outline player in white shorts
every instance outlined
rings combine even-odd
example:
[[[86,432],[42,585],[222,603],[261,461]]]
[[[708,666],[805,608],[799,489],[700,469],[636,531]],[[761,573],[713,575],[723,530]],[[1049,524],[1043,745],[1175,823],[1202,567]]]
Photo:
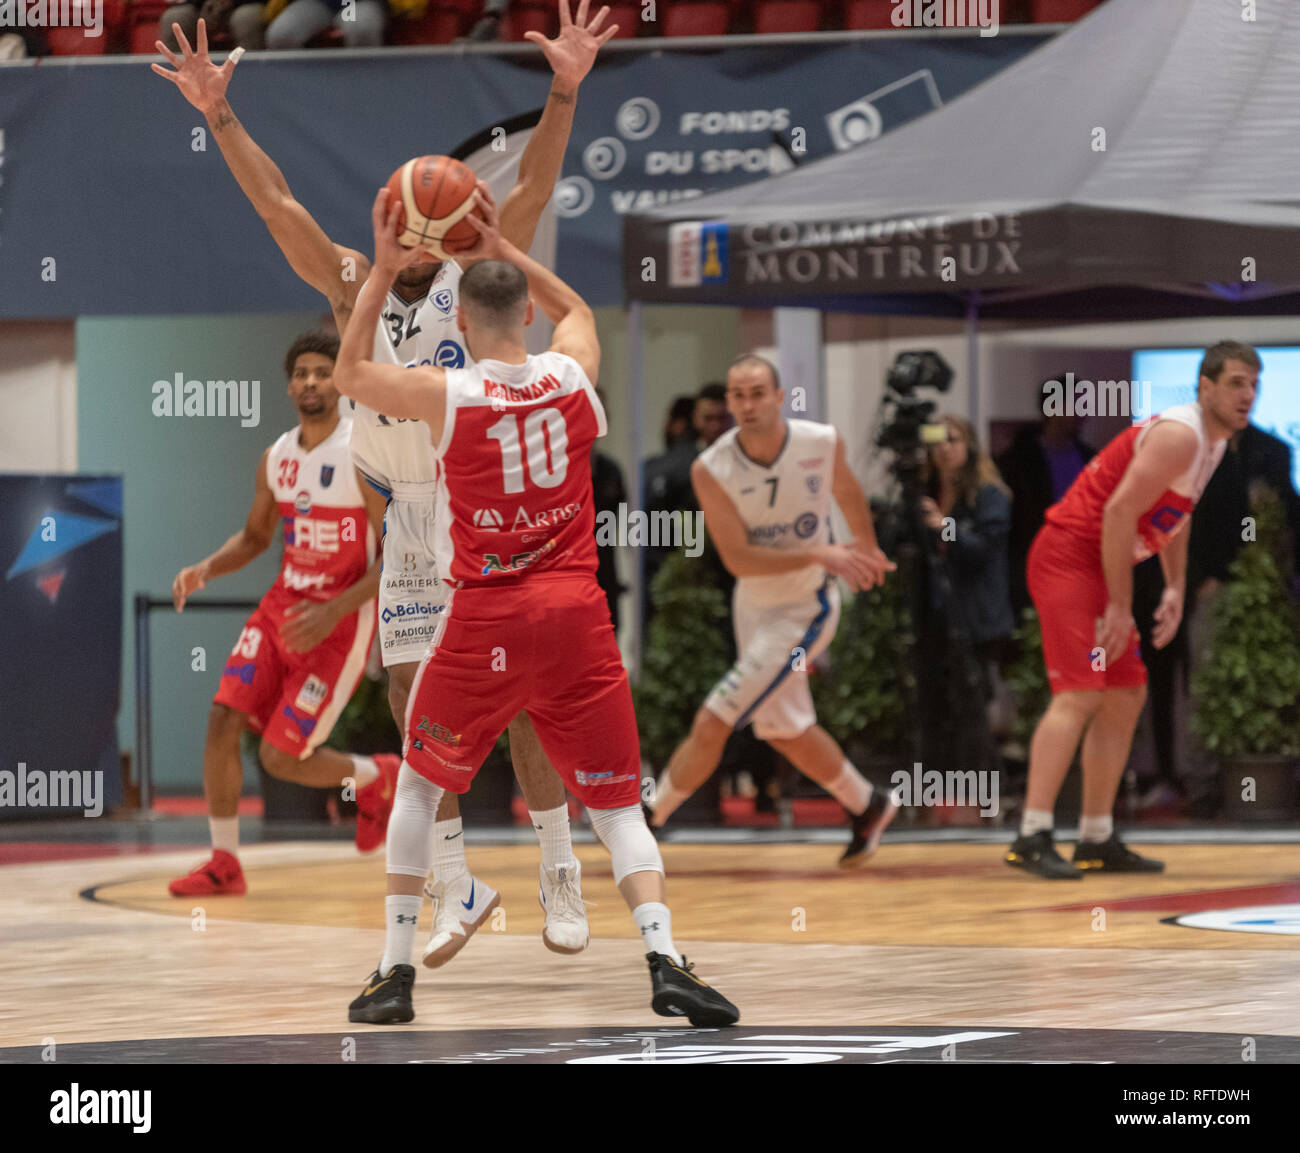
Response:
[[[839,617],[840,599],[834,577],[843,577],[853,589],[875,587],[895,568],[878,547],[868,503],[847,464],[843,442],[833,426],[782,417],[783,393],[775,367],[761,357],[746,354],[734,362],[727,377],[727,404],[737,424],[695,460],[691,477],[710,535],[726,567],[737,579],[732,606],[739,659],[711,692],[657,784],[651,824],[658,828],[714,772],[732,730],[753,722],[755,733],[843,804],[851,816],[852,838],[840,861],[841,867],[857,867],[875,851],[881,834],[898,809],[892,798],[873,788],[850,763],[832,737],[817,724],[805,669],[831,643]],[[845,544],[831,542],[832,499],[841,508],[853,538]]]
[[[404,732],[408,696],[445,597],[431,555],[433,500],[437,481],[428,428],[420,422],[392,419],[357,405],[353,411],[352,457],[367,481],[389,496],[379,605],[381,650],[389,675],[389,702],[399,729]],[[154,71],[172,80],[203,115],[234,176],[300,278],[326,295],[342,335],[371,266],[363,253],[334,244],[290,191],[281,173],[239,123],[224,96],[237,56],[218,68],[208,58],[205,23],[199,20],[196,53],[176,28],[181,57],[157,45],[176,72],[154,65]],[[571,19],[568,0],[559,0],[560,31],[555,41],[528,34],[542,49],[555,72],[547,103],[521,158],[517,182],[500,208],[500,232],[525,253],[559,176],[573,120],[577,88],[593,64],[598,49],[617,29],[599,30],[609,10],[604,7],[588,22],[588,0],[582,0]],[[575,953],[587,948],[589,933],[580,890],[580,869],[573,855],[564,786],[546,758],[525,713],[509,725],[511,756],[543,851],[538,894],[546,914],[543,940],[554,952]],[[413,249],[413,260],[399,275],[386,301],[375,339],[375,358],[397,363],[463,367],[468,356],[456,324],[458,266]],[[437,812],[432,893],[436,901],[434,929],[423,960],[434,968],[453,957],[499,902],[496,892],[468,873],[456,795],[447,791]],[[356,796],[362,810],[380,812],[385,823],[396,797],[387,776]],[[388,858],[411,856],[411,848],[388,844]],[[490,192],[480,181],[479,192],[490,200]]]

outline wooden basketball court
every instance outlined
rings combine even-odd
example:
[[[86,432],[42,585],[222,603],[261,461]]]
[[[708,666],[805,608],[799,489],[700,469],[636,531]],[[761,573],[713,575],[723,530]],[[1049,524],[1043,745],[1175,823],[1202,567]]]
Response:
[[[742,1029],[871,1034],[1021,1037],[1032,1060],[1034,1030],[1079,1031],[1081,1059],[1133,1060],[1145,1034],[1199,1036],[1198,1060],[1239,1060],[1244,1037],[1257,1041],[1261,1059],[1300,1060],[1300,1001],[1295,997],[1300,921],[1300,844],[1143,844],[1133,845],[1168,862],[1165,874],[1052,883],[1025,876],[1001,864],[1002,844],[886,842],[868,869],[840,873],[835,844],[663,844],[675,938],[688,959],[740,1007]],[[469,858],[474,874],[501,891],[503,913],[441,971],[418,969],[415,1024],[395,1028],[348,1025],[345,1008],[382,953],[383,857],[359,858],[350,845],[293,843],[244,847],[249,894],[197,903],[168,897],[165,882],[198,860],[196,850],[6,865],[0,871],[0,984],[0,1060],[29,1059],[34,1046],[83,1046],[86,1059],[130,1058],[131,1042],[151,1040],[158,1055],[191,1060],[179,1039],[225,1038],[237,1060],[267,1060],[266,1044],[315,1035],[455,1031],[456,1047],[477,1049],[498,1030],[655,1030],[669,1024],[649,1011],[649,984],[640,945],[599,845],[577,845],[593,938],[589,951],[572,959],[551,954],[540,942],[536,847],[470,841]],[[1177,921],[1212,911],[1230,927],[1198,929]],[[416,950],[422,948],[431,916],[426,903]]]

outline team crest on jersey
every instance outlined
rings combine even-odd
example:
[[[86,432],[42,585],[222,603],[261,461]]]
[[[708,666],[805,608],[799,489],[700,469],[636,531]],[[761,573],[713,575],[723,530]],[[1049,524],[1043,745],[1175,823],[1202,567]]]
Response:
[[[328,694],[328,684],[315,675],[310,675],[302,686],[293,707],[309,715],[314,716]]]
[[[443,340],[438,345],[431,360],[436,367],[459,369],[464,367],[465,361],[465,352],[456,342],[449,340]]]
[[[813,475],[805,478],[809,492],[815,495],[820,491],[822,477]]]
[[[450,314],[453,304],[453,296],[450,290],[446,289],[442,289],[432,294],[430,298],[435,307],[445,315]]]
[[[312,505],[310,492],[302,491],[296,495],[294,502],[295,511],[301,514],[305,514],[311,511]]]
[[[329,487],[332,481],[334,474],[335,466],[331,465],[321,465],[320,482],[322,487]]]

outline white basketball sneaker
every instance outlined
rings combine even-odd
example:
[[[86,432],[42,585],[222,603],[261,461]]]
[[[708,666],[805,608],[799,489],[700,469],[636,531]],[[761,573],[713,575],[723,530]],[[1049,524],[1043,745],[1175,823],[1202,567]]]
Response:
[[[541,866],[539,870],[539,901],[545,913],[543,940],[549,950],[563,954],[576,954],[586,949],[589,942],[589,928],[580,889],[581,871],[580,864],[575,860],[571,866],[564,865],[553,868]]]
[[[465,945],[474,933],[500,904],[499,893],[466,872],[449,883],[427,882],[424,890],[434,901],[433,931],[423,954],[423,966],[436,969],[451,960]]]

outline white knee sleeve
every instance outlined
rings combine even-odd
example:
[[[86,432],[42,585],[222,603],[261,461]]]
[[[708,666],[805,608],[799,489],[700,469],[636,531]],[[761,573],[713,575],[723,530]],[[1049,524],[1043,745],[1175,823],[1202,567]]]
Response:
[[[433,866],[433,827],[444,789],[424,778],[403,761],[397,779],[394,803],[388,826],[386,852],[387,872],[425,878]]]
[[[632,873],[647,871],[665,872],[657,843],[646,824],[640,804],[621,808],[604,810],[588,809],[593,831],[609,851],[616,885]]]

